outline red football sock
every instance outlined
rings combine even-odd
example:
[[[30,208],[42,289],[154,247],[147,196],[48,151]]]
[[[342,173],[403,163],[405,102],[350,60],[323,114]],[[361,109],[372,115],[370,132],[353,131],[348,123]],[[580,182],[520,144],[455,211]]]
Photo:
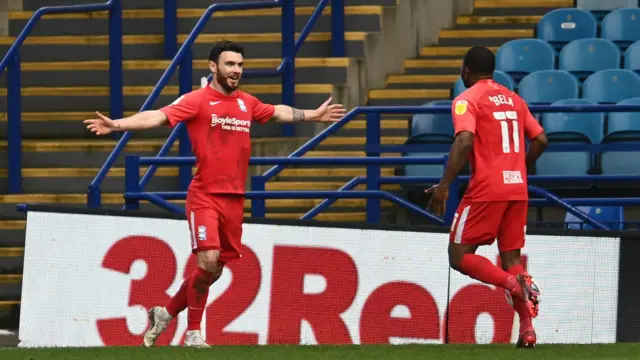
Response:
[[[203,314],[206,304],[209,292],[209,288],[213,281],[214,274],[197,267],[196,268],[188,280],[188,285],[186,291],[188,308],[188,325],[187,330],[200,330]]]
[[[518,284],[516,278],[512,275],[506,272],[495,265],[488,258],[473,254],[465,254],[462,259],[460,266],[463,273],[477,280],[490,284],[504,288],[512,292],[518,288]]]
[[[514,308],[518,314],[520,321],[520,334],[524,333],[523,332],[532,328],[532,319],[530,315],[526,306],[525,302],[520,299],[516,297],[512,297],[514,304]],[[516,276],[525,272],[524,267],[520,264],[516,264],[507,270],[510,275]]]
[[[187,307],[187,289],[189,280],[191,276],[190,276],[186,279],[185,279],[178,291],[169,301],[165,307],[169,314],[174,318]]]

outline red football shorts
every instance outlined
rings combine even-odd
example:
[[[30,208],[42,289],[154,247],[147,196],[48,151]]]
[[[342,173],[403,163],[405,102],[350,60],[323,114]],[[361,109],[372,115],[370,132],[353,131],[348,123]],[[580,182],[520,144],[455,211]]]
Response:
[[[503,252],[524,248],[528,205],[528,201],[471,202],[463,199],[459,205],[452,223],[450,234],[450,242],[454,243],[474,245],[491,245],[497,237],[499,251]]]
[[[185,209],[190,231],[192,248],[193,253],[204,250],[220,250],[219,262],[224,263],[230,260],[241,257],[242,246],[241,242],[244,211],[244,196],[235,194],[212,194],[193,192],[188,192]]]

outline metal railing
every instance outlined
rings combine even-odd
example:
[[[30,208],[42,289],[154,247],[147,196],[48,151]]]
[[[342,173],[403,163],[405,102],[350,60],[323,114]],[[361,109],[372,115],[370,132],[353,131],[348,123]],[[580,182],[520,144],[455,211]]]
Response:
[[[282,77],[282,104],[293,106],[295,102],[295,58],[297,52],[330,1],[332,5],[332,56],[341,57],[345,55],[344,30],[344,0],[321,0],[296,41],[295,38],[295,9],[294,0],[273,0],[263,1],[215,4],[207,9],[178,51],[170,64],[139,111],[149,110],[178,67],[180,67],[179,78],[179,93],[183,94],[192,91],[192,66],[193,56],[191,48],[199,34],[216,11],[246,10],[282,7],[282,63],[274,70],[246,71],[243,76],[256,77]],[[125,132],[89,186],[87,202],[88,207],[97,208],[101,206],[101,195],[100,186],[109,171],[124,149],[133,132]],[[180,123],[172,131],[166,142],[157,154],[158,158],[166,155],[179,138],[178,156],[191,156],[191,147],[184,124]],[[168,7],[173,13],[165,13],[165,37],[170,38],[177,38],[175,3]],[[185,166],[179,169],[181,188],[186,189],[191,178],[191,169]],[[145,185],[155,173],[156,167],[150,166],[142,180]],[[294,132],[290,124],[284,127],[285,136],[291,136]],[[170,43],[165,43],[165,55],[172,54]],[[176,0],[164,0],[171,3]]]
[[[121,0],[110,0],[105,3],[63,6],[42,7],[33,14],[0,63],[0,77],[7,69],[7,114],[8,120],[7,124],[8,162],[8,193],[22,193],[22,139],[21,120],[22,116],[21,107],[21,67],[19,51],[24,42],[43,15],[51,14],[95,12],[109,10],[109,61],[110,83],[110,116],[118,118],[122,116],[123,91],[122,74],[122,13]]]
[[[462,184],[469,181],[470,176],[460,176],[450,185],[451,191],[443,218],[438,218],[419,206],[380,188],[381,184],[413,184],[438,183],[440,177],[398,176],[380,177],[376,183],[370,183],[366,177],[355,177],[339,190],[333,191],[269,191],[253,189],[246,193],[246,197],[252,200],[252,218],[265,218],[266,208],[254,206],[256,202],[262,202],[266,199],[326,199],[300,219],[309,221],[340,198],[367,199],[367,222],[380,223],[380,215],[379,200],[386,200],[429,219],[439,225],[451,225],[455,212],[460,201],[459,190]],[[125,163],[125,210],[138,210],[140,200],[146,200],[169,211],[183,213],[184,209],[166,201],[169,200],[185,200],[187,193],[183,191],[169,192],[145,192],[140,183],[140,167],[150,165],[191,166],[195,165],[195,157],[165,157],[167,158],[127,156]],[[442,165],[446,163],[446,157],[385,157],[363,158],[354,157],[332,158],[297,158],[259,157],[250,159],[250,165],[300,165],[304,166],[325,165],[375,166],[388,165]],[[529,186],[529,192],[541,196],[543,199],[530,199],[529,203],[534,206],[553,205],[560,207],[597,229],[610,231],[609,227],[590,217],[575,206],[586,205],[627,205],[640,203],[640,198],[583,198],[561,199],[549,191],[533,186]],[[640,181],[640,176],[609,176],[605,175],[581,176],[535,176],[528,176],[528,183],[588,181]],[[367,191],[352,191],[356,185],[367,184]]]
[[[451,109],[447,106],[402,106],[400,107],[358,107],[353,109],[340,121],[330,126],[291,154],[286,158],[252,158],[250,164],[255,165],[276,164],[262,175],[251,177],[251,190],[247,196],[252,199],[252,216],[264,217],[266,213],[265,199],[281,196],[326,198],[325,200],[303,216],[302,219],[311,219],[334,203],[337,199],[351,196],[362,196],[367,198],[366,209],[367,221],[375,223],[380,221],[381,207],[380,200],[386,196],[380,193],[380,184],[411,184],[438,183],[439,177],[411,177],[407,176],[381,177],[380,164],[445,164],[443,158],[385,158],[379,157],[384,152],[418,152],[432,149],[417,145],[381,145],[380,140],[380,113],[406,114],[427,113],[450,113]],[[366,166],[366,176],[354,178],[338,190],[333,192],[285,192],[283,196],[280,192],[266,192],[266,182],[278,174],[285,166],[294,164],[303,165],[353,165]],[[361,113],[366,115],[366,158],[300,158]],[[194,157],[162,158],[142,158],[132,157],[127,163],[126,198],[129,202],[127,206],[131,208],[131,201],[143,199],[159,204],[169,204],[162,199],[185,198],[186,192],[146,193],[143,190],[149,179],[139,180],[138,170],[140,165],[189,165],[189,170],[195,162]],[[552,193],[538,187],[530,186],[529,191],[544,198],[531,200],[532,205],[542,205],[553,204],[561,207],[596,228],[608,230],[608,227],[590,218],[573,206],[603,204],[614,205],[640,204],[640,198],[589,198],[561,199]],[[548,106],[530,106],[532,113],[547,112],[640,112],[640,105],[590,105]],[[546,151],[590,151],[596,153],[606,151],[640,151],[640,143],[611,144],[551,144]],[[595,175],[583,176],[528,176],[530,183],[552,182],[635,181],[640,180],[640,176]],[[455,210],[455,206],[449,206],[441,223],[450,224]],[[362,184],[366,184],[367,191],[372,192],[369,197],[351,190]],[[469,179],[466,175],[456,178],[456,183],[451,185],[452,189]],[[452,192],[449,201],[456,205],[459,200]],[[170,204],[172,211],[180,209]],[[406,207],[413,204],[401,204]]]

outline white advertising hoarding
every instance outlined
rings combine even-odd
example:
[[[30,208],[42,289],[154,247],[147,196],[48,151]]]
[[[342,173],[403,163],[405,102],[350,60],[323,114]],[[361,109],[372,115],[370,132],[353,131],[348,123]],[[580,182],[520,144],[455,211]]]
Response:
[[[517,340],[517,317],[505,301],[504,292],[449,270],[447,254],[448,235],[442,233],[250,224],[245,224],[243,238],[245,253],[243,258],[229,263],[220,280],[212,287],[202,325],[207,341],[212,344],[297,344],[508,343]],[[143,333],[148,326],[147,311],[151,306],[164,305],[195,265],[186,221],[155,218],[60,213],[32,211],[28,213],[19,335],[22,347],[141,345]],[[539,283],[542,291],[541,313],[535,322],[539,343],[615,343],[617,306],[619,238],[528,236],[525,252],[526,266]],[[158,345],[180,344],[186,330],[186,312],[182,312],[158,341]],[[496,247],[481,248],[478,253],[497,261]]]

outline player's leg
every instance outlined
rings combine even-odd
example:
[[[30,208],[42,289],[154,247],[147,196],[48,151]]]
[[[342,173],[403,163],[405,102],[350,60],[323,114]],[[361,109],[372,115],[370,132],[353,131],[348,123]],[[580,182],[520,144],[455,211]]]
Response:
[[[186,209],[192,249],[198,259],[196,269],[184,281],[178,291],[170,300],[165,307],[153,307],[149,312],[150,325],[144,336],[144,345],[148,347],[153,346],[160,335],[166,328],[169,322],[188,306],[190,307],[189,315],[191,327],[200,329],[200,322],[197,318],[201,320],[204,309],[204,305],[200,307],[191,304],[204,301],[206,306],[206,298],[202,300],[194,295],[201,289],[201,283],[209,282],[209,286],[220,277],[222,269],[218,269],[216,260],[219,256],[218,211],[207,195],[189,193],[187,198]],[[215,267],[206,265],[213,262]],[[206,291],[208,296],[208,285]]]
[[[501,287],[511,291],[517,290],[519,286],[515,277],[494,264],[488,259],[474,253],[479,245],[491,245],[495,239],[501,216],[507,202],[468,202],[462,201],[456,212],[450,235],[449,254],[450,266],[461,273],[485,283]]]
[[[525,240],[526,224],[528,201],[510,202],[504,214],[498,233],[498,244],[503,268],[518,279],[524,293],[520,294],[512,294],[507,291],[507,299],[517,312],[520,321],[519,338],[516,346],[521,347],[533,347],[536,343],[536,335],[532,319],[533,317],[537,316],[539,299],[540,292],[538,286],[530,275],[525,270],[521,261],[521,250],[524,246]]]

